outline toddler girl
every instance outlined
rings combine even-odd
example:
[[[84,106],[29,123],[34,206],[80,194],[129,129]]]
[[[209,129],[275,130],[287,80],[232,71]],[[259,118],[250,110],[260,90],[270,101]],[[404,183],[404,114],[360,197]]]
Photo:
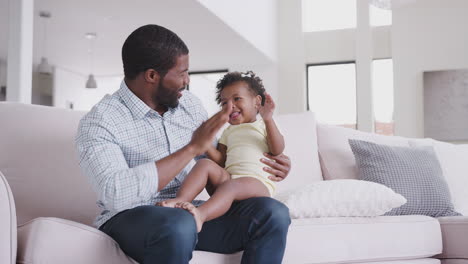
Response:
[[[174,199],[163,201],[159,205],[163,206],[181,208],[190,212],[194,216],[199,233],[203,223],[220,216],[228,211],[233,201],[246,199],[254,197],[271,197],[275,189],[274,182],[268,178],[269,174],[263,169],[264,165],[260,161],[264,153],[270,153],[277,156],[284,151],[284,140],[273,119],[273,113],[275,105],[270,95],[266,93],[261,79],[250,71],[246,73],[233,72],[227,73],[217,84],[217,102],[223,107],[230,111],[229,120],[230,125],[223,133],[216,148],[212,148],[207,151],[208,159],[199,160],[187,176]],[[212,197],[198,208],[190,203],[205,187]],[[262,119],[256,119],[259,113]]]

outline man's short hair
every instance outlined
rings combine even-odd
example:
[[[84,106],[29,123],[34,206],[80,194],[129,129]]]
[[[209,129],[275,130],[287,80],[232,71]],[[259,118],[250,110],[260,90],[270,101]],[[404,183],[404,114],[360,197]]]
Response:
[[[149,69],[153,69],[163,76],[176,64],[176,61],[179,56],[188,54],[189,51],[185,43],[173,32],[161,26],[149,24],[141,27],[132,32],[125,41],[122,48],[122,56],[125,78],[132,80],[135,79],[138,74]]]

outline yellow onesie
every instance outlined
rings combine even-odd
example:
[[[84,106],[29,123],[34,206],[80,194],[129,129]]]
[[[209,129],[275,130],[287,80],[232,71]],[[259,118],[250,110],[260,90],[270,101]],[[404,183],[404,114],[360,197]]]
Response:
[[[237,125],[232,125],[225,129],[219,141],[219,143],[227,146],[225,168],[230,175],[232,179],[243,177],[252,177],[261,181],[268,189],[272,197],[275,189],[275,183],[268,178],[270,174],[262,169],[267,165],[260,162],[260,158],[264,158],[263,152],[268,153],[267,134],[265,125],[263,120],[259,119],[252,123],[245,123]]]

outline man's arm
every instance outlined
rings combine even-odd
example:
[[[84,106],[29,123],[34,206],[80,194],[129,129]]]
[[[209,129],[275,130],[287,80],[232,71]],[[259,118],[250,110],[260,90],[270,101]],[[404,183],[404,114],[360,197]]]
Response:
[[[196,156],[204,153],[211,143],[217,132],[229,118],[232,106],[221,111],[205,122],[195,131],[189,144],[171,155],[160,160],[146,163],[130,169],[118,143],[111,132],[113,126],[106,123],[101,118],[81,120],[77,136],[76,143],[80,158],[79,163],[83,171],[89,178],[93,187],[101,201],[108,207],[118,211],[134,207],[134,205],[148,200],[158,191],[162,189]]]
[[[267,167],[264,167],[264,170],[270,173],[269,179],[273,181],[279,182],[285,179],[288,175],[291,168],[291,162],[289,157],[283,154],[282,154],[275,156],[271,155],[267,153],[264,153],[265,157],[268,157],[260,159],[261,162],[267,165]]]
[[[153,161],[131,168],[130,169],[121,149],[117,143],[111,131],[112,125],[103,122],[102,119],[87,119],[81,120],[76,140],[79,157],[79,163],[82,170],[89,179],[93,188],[98,195],[98,199],[105,203],[107,208],[112,208],[117,211],[122,211],[151,198],[156,192],[158,185],[158,173]]]
[[[159,178],[158,191],[165,187],[188,163],[191,160],[197,156],[203,154],[211,147],[216,134],[223,125],[229,120],[229,116],[232,111],[232,103],[229,103],[224,106],[222,110],[203,123],[193,134],[191,142],[189,144],[178,151],[156,162],[156,166],[158,170]]]

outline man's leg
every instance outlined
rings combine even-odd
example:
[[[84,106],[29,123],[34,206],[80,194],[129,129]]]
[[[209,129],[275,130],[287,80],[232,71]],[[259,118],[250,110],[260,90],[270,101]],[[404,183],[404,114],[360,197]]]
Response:
[[[232,253],[243,250],[242,264],[253,263],[269,263],[267,264],[281,263],[283,258],[287,234],[290,222],[289,211],[287,207],[281,203],[271,198],[265,197],[257,197],[234,203],[226,214],[220,217],[207,222],[203,226],[202,230],[198,235],[198,241],[196,249],[201,250],[220,253]]]
[[[162,207],[147,205],[149,206],[140,206],[123,212],[110,219],[100,230],[104,232],[113,238],[124,252],[141,264],[148,263],[188,263],[191,258],[197,239],[197,232],[195,222],[192,215],[183,209]]]

